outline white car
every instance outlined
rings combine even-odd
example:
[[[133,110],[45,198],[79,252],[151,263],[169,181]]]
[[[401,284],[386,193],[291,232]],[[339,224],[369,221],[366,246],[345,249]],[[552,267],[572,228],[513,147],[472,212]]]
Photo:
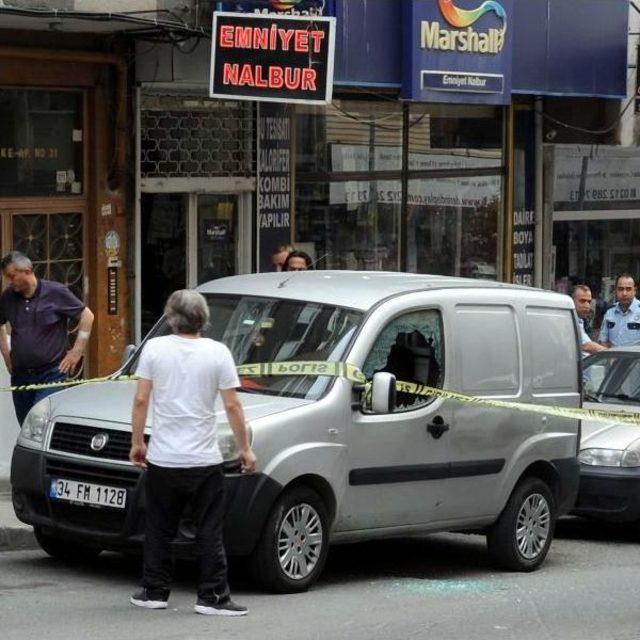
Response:
[[[625,522],[640,521],[640,426],[615,422],[607,423],[583,421],[579,458],[580,462],[580,487],[574,514],[613,522]],[[584,408],[636,412],[640,412],[640,346],[607,349],[584,360]]]

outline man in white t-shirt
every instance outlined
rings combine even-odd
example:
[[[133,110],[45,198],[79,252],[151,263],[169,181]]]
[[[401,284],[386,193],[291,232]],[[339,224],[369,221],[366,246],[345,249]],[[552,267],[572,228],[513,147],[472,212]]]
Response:
[[[147,468],[144,561],[142,588],[129,599],[133,605],[153,609],[167,609],[172,575],[171,543],[175,537],[183,509],[190,503],[196,525],[200,574],[195,611],[200,614],[235,616],[246,615],[247,609],[231,601],[227,578],[227,565],[222,536],[224,509],[224,477],[221,454],[217,441],[215,401],[219,391],[238,446],[242,471],[250,473],[255,470],[256,459],[250,445],[242,407],[236,392],[239,382],[231,353],[224,344],[200,336],[209,319],[209,309],[203,296],[194,291],[180,290],[170,295],[165,308],[166,319],[174,334],[149,340],[143,349],[136,373],[139,378],[132,414],[132,444],[129,458],[134,465]],[[152,408],[152,436],[147,450],[144,440],[144,430],[150,403]]]

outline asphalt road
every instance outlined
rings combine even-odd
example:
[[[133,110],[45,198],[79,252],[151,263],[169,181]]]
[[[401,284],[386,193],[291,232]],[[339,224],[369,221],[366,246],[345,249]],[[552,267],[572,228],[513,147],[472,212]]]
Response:
[[[265,595],[254,590],[238,566],[231,577],[235,600],[250,607],[248,618],[228,619],[195,615],[192,610],[194,597],[193,564],[179,563],[176,584],[167,611],[138,610],[128,605],[128,597],[138,582],[139,560],[104,553],[92,565],[68,566],[37,552],[0,552],[0,637],[4,640],[92,640],[237,639],[268,640],[347,639],[351,640],[431,638],[441,640],[517,639],[522,640],[640,640],[640,532],[571,520],[560,523],[558,534],[544,568],[532,574],[498,573],[488,565],[483,537],[447,534],[420,538],[333,547],[324,577],[312,591],[294,596]]]

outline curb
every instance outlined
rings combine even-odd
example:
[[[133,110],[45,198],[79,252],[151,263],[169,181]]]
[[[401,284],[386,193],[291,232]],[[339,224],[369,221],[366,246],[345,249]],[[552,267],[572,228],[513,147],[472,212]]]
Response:
[[[0,479],[0,511],[1,519],[5,522],[0,521],[0,552],[26,550],[30,550],[39,548],[32,527],[19,521],[13,512],[13,508],[11,504],[11,489],[9,480]]]
[[[38,545],[31,527],[25,525],[22,527],[0,527],[0,552],[39,549]]]

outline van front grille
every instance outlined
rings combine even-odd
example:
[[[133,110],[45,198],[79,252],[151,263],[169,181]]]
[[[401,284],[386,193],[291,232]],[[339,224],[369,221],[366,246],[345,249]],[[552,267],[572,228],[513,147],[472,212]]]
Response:
[[[55,422],[50,444],[50,450],[76,454],[100,459],[121,460],[128,460],[131,443],[131,433],[127,431],[120,431],[112,429],[107,429],[84,425],[61,422]],[[91,446],[94,436],[103,435],[102,440],[107,439],[102,449],[95,451]],[[148,441],[148,435],[144,438]]]

